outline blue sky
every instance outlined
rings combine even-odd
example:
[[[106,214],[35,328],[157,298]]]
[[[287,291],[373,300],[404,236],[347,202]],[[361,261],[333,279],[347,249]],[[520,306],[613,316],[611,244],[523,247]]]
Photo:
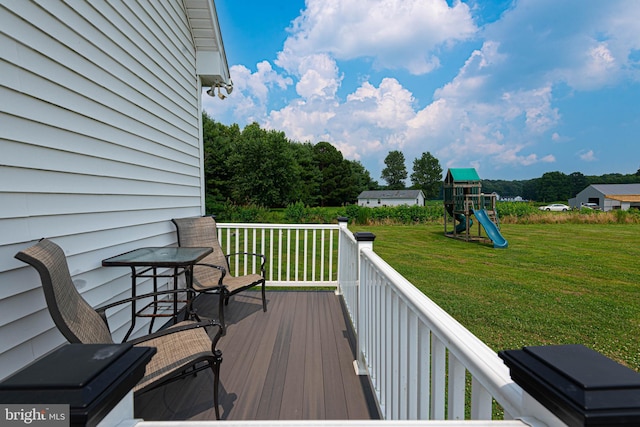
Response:
[[[392,150],[402,150],[409,174],[414,160],[427,151],[438,158],[442,167],[475,167],[482,179],[531,179],[551,171],[597,175],[608,173],[635,173],[640,167],[640,1],[634,0],[471,0],[467,1],[421,0],[215,0],[234,89],[225,100],[204,96],[203,107],[216,120],[225,124],[237,123],[242,127],[255,121],[263,128],[283,131],[291,140],[315,143],[328,140],[350,160],[359,160],[379,183],[386,155]]]

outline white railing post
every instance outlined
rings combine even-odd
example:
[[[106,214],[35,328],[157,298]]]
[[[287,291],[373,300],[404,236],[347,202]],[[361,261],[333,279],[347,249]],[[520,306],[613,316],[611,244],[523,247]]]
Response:
[[[354,236],[358,244],[358,256],[357,269],[358,273],[357,286],[357,306],[358,304],[356,323],[356,360],[354,360],[354,368],[357,375],[367,375],[366,363],[364,359],[363,349],[365,344],[366,329],[365,310],[365,293],[363,289],[365,285],[363,279],[364,275],[362,270],[361,255],[363,250],[373,251],[373,242],[375,239],[375,234],[368,232],[356,232]]]
[[[341,279],[343,279],[344,273],[344,268],[340,268],[341,262],[341,257],[346,256],[346,252],[344,246],[342,238],[342,233],[347,231],[348,223],[348,217],[338,217],[339,232],[338,245],[338,258],[337,285],[335,293],[337,295],[342,295]]]

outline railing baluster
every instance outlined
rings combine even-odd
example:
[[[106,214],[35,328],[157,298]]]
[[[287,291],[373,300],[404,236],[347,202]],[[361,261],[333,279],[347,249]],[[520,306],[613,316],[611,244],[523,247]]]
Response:
[[[287,253],[286,274],[286,280],[290,282],[290,271],[291,251],[291,229],[287,229],[287,248],[286,253]]]
[[[273,246],[274,240],[273,235],[274,237],[274,232],[273,228],[269,228],[269,259],[273,261]],[[274,267],[272,261],[270,270],[269,279],[271,282],[273,279],[273,271]]]
[[[265,235],[266,237],[266,232],[264,228],[261,231],[261,249],[260,253],[263,254],[265,253],[265,248],[266,240]],[[270,263],[269,261],[265,267],[270,269]]]
[[[317,233],[315,229],[312,232],[312,255],[311,259],[314,260],[316,259],[317,236]],[[312,261],[311,270],[311,280],[314,281],[316,280],[316,263]]]
[[[334,242],[334,230],[329,230],[329,244],[328,263],[329,267],[328,278],[329,281],[333,280],[333,258],[334,246],[333,248]]]
[[[320,257],[320,275],[319,277],[320,281],[324,281],[324,271],[325,267],[324,263],[325,257],[325,229],[321,230],[321,237],[320,244],[321,242]]]
[[[417,396],[418,403],[418,418],[422,420],[430,419],[431,385],[431,331],[424,323],[420,323],[419,328],[419,350],[420,368],[419,383],[418,388],[419,392]]]
[[[449,352],[448,383],[448,419],[453,420],[460,420],[464,419],[465,413],[465,378],[466,370],[463,365],[455,356],[452,352]]]
[[[411,420],[418,420],[419,402],[414,396],[418,396],[418,384],[421,373],[419,363],[419,351],[418,346],[419,342],[418,329],[418,319],[414,312],[409,312],[407,324],[407,359],[407,395],[406,400],[407,410],[406,419]]]
[[[432,333],[432,349],[431,360],[432,364],[431,369],[432,374],[431,397],[431,403],[432,419],[444,419],[445,413],[445,392],[446,370],[446,348],[443,342]]]
[[[252,239],[252,251],[253,253],[257,253],[257,229],[253,228]],[[257,257],[253,256],[252,259],[252,274],[256,274],[256,269]]]
[[[408,338],[409,329],[408,322],[408,314],[407,305],[403,303],[399,297],[398,306],[399,311],[398,316],[398,359],[397,363],[399,364],[399,388],[397,396],[399,400],[398,405],[398,409],[397,419],[407,419],[408,413],[408,383],[409,379],[408,374],[408,349],[409,345]]]
[[[308,246],[308,231],[309,230],[305,229],[303,235],[304,233],[303,260],[303,280],[308,280],[307,275],[307,268]]]
[[[391,357],[388,362],[391,366],[391,379],[392,385],[389,399],[391,408],[391,419],[399,419],[400,414],[399,411],[400,402],[399,401],[401,376],[400,375],[400,319],[398,295],[395,293],[391,293],[391,326],[392,330],[391,337]]]
[[[481,384],[475,377],[472,378],[471,405],[471,418],[481,420],[490,420],[492,417],[492,396]]]
[[[298,281],[299,275],[299,254],[300,230],[296,228],[295,241],[295,281]]]
[[[283,263],[282,250],[283,231],[282,229],[278,229],[278,280],[281,281],[282,279],[282,261]]]
[[[225,252],[226,253],[228,254],[231,253],[231,228],[227,228],[227,248]],[[228,267],[231,268],[231,266]]]
[[[240,251],[240,241],[239,228],[235,228],[235,234],[234,232],[235,240],[235,253],[241,252]],[[234,272],[237,276],[238,275],[240,270],[239,269],[239,255],[235,257],[235,265]]]
[[[393,334],[392,321],[392,300],[391,302],[392,292],[389,286],[384,286],[384,292],[385,294],[383,300],[384,307],[382,311],[383,315],[383,322],[384,332],[383,334],[384,340],[383,344],[384,354],[382,362],[383,363],[384,381],[381,385],[381,388],[383,399],[386,405],[386,416],[391,420],[392,410],[392,376],[393,374],[391,365],[392,359],[392,338]]]
[[[243,275],[247,275],[248,271],[248,255],[245,253],[249,252],[248,247],[249,242],[248,241],[248,231],[249,231],[246,227],[244,230],[243,236],[244,234],[244,240],[243,244],[245,255],[243,255],[243,267],[244,267],[243,271]]]

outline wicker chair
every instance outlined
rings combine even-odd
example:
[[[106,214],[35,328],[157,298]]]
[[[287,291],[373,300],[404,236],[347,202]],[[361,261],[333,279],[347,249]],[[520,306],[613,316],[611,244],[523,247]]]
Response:
[[[219,243],[217,236],[217,227],[214,217],[191,217],[172,220],[177,228],[178,242],[181,247],[212,247],[214,251],[193,268],[193,287],[196,292],[213,293],[219,293],[219,321],[225,328],[223,305],[228,305],[231,296],[244,290],[261,285],[263,312],[267,311],[265,288],[266,283],[265,274],[265,256],[261,254],[242,252],[225,255]],[[260,274],[250,274],[239,276],[234,276],[229,273],[229,263],[231,256],[248,255],[261,259]]]
[[[86,302],[74,286],[63,250],[50,240],[42,239],[39,243],[16,254],[16,258],[34,267],[39,273],[49,311],[57,327],[70,343],[82,343],[86,344],[103,343],[108,344],[114,342],[107,323],[106,310],[121,304],[130,303],[133,297],[94,309]],[[134,393],[139,394],[149,391],[176,379],[191,375],[201,370],[211,368],[214,376],[213,392],[216,418],[219,419],[218,394],[220,365],[222,360],[222,352],[215,347],[223,332],[221,325],[215,321],[199,322],[185,321],[155,333],[129,341],[129,343],[146,347],[154,347],[158,350],[146,367],[145,374],[141,381],[135,386]],[[172,290],[140,295],[134,299],[141,299],[160,294],[170,294],[176,292]],[[215,327],[217,331],[213,339],[205,332],[207,327]]]

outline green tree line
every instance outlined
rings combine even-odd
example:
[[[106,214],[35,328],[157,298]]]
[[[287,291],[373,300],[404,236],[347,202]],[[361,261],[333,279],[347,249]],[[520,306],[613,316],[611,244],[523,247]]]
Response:
[[[308,206],[338,206],[355,202],[360,192],[379,187],[361,162],[344,159],[341,153],[329,142],[320,142],[316,144],[295,142],[287,139],[283,132],[261,129],[257,123],[252,123],[241,130],[237,124],[226,126],[213,120],[205,114],[203,118],[204,166],[208,204],[232,203],[238,205],[252,205],[275,208],[282,207],[298,202]]]
[[[527,200],[543,202],[563,201],[574,197],[588,186],[594,184],[619,184],[640,183],[640,169],[634,174],[625,174],[613,173],[596,176],[590,176],[577,172],[567,174],[557,171],[544,173],[541,177],[528,180],[513,181],[503,180],[482,180],[482,191],[486,193],[495,192],[504,198],[519,196]]]
[[[204,165],[208,206],[225,204],[279,208],[295,204],[312,207],[339,206],[357,203],[357,195],[366,190],[389,189],[405,189],[408,176],[403,152],[395,150],[388,153],[382,173],[386,186],[381,186],[371,176],[369,171],[358,161],[348,160],[329,142],[305,143],[289,140],[283,132],[263,129],[255,122],[242,129],[236,124],[228,126],[214,121],[205,113],[203,119]],[[574,172],[568,175],[561,172],[549,172],[536,179],[515,181],[501,180],[482,180],[483,192],[499,194],[502,198],[520,196],[527,200],[546,202],[568,200],[591,184],[628,183],[640,183],[640,168],[636,173],[626,175],[615,173],[598,176],[586,176],[579,172]],[[414,160],[410,180],[412,189],[422,189],[427,200],[441,197],[443,171],[437,158],[427,152]]]

